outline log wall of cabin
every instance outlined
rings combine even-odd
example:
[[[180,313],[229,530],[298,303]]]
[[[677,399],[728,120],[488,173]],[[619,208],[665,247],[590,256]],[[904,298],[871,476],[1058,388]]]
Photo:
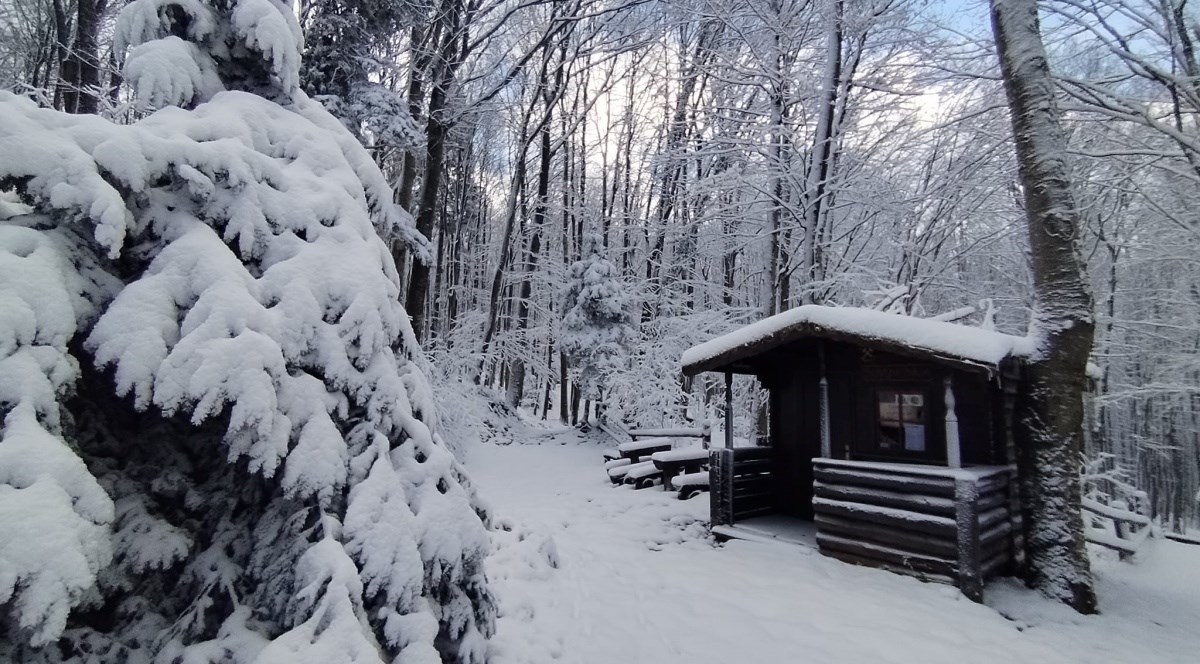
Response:
[[[983,581],[1007,570],[1015,552],[1010,508],[1013,486],[1006,468],[995,466],[970,472],[819,459],[814,462],[816,482],[814,503],[818,545],[822,553],[845,561],[924,576],[943,577],[957,584],[970,599],[981,601]]]

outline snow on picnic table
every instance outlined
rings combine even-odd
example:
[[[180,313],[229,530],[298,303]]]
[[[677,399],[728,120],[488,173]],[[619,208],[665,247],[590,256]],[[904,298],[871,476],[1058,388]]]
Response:
[[[698,446],[696,447],[683,448],[662,452],[657,452],[651,455],[652,461],[660,462],[687,461],[699,461],[708,459],[710,455],[709,450]]]
[[[495,664],[595,663],[866,662],[880,663],[1145,662],[1200,662],[1200,548],[1156,539],[1133,565],[1104,559],[1096,566],[1103,615],[1083,617],[1006,581],[988,585],[990,607],[971,603],[951,587],[842,563],[795,545],[733,541],[718,547],[707,537],[707,495],[681,502],[670,492],[610,485],[599,456],[604,440],[585,438],[573,430],[551,433],[528,430],[515,445],[480,445],[470,450],[466,465],[505,530],[497,532],[487,571],[502,608],[492,652]]]
[[[672,446],[674,443],[673,439],[665,437],[658,437],[621,443],[617,446],[618,450],[624,453],[634,452],[666,446]]]

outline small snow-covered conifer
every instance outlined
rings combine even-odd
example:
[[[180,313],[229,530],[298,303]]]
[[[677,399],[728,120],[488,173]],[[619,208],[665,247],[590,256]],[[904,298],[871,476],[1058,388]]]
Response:
[[[44,109],[25,99],[0,91],[0,189],[16,190],[23,203],[0,206],[0,634],[0,662],[231,662],[284,663],[484,661],[496,613],[482,568],[488,545],[484,511],[462,469],[437,434],[434,402],[399,294],[397,274],[384,238],[399,238],[420,258],[429,246],[393,201],[383,176],[348,130],[299,88],[299,27],[289,7],[273,0],[135,0],[121,12],[115,28],[127,82],[144,108],[163,107],[131,126]]]
[[[564,299],[564,313],[560,326],[559,339],[562,350],[570,359],[575,368],[577,384],[584,395],[590,398],[597,398],[612,373],[619,369],[635,334],[630,312],[630,299],[616,267],[604,256],[601,237],[593,232],[585,234],[582,258],[571,265],[568,285]]]

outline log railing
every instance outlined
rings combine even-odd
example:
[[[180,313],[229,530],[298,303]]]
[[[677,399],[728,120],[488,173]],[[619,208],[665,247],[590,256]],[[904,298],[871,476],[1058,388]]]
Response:
[[[1126,501],[1116,500],[1106,503],[1093,497],[1084,497],[1082,503],[1085,525],[1085,536],[1088,542],[1116,550],[1122,559],[1127,559],[1138,551],[1139,547],[1152,531],[1152,519],[1144,510],[1145,503],[1141,503],[1143,511],[1134,512]]]
[[[770,467],[771,459],[771,449],[766,447],[716,448],[710,451],[710,512],[711,522],[713,526],[729,525],[746,518],[771,512],[775,509]]]
[[[925,576],[943,577],[955,582],[967,597],[981,602],[983,581],[1001,571],[1014,557],[1014,521],[1010,514],[1010,467],[952,468],[814,458],[814,509],[821,552],[842,560]]]

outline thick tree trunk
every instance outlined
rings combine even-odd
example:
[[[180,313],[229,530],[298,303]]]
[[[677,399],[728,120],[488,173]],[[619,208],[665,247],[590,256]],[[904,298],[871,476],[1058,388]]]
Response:
[[[410,32],[410,38],[414,51],[412,58],[408,91],[408,107],[411,117],[415,120],[420,116],[424,93],[424,73],[429,63],[429,58],[417,52],[423,40],[421,30],[417,27],[413,27]],[[417,177],[417,147],[407,148],[403,159],[397,196],[397,203],[411,214],[413,194]]]
[[[1036,0],[991,0],[993,28],[1010,109],[1029,232],[1036,309],[1030,332],[1038,342],[1038,352],[1028,366],[1028,389],[1021,399],[1019,455],[1031,585],[1083,613],[1096,612],[1096,602],[1082,530],[1078,466],[1082,441],[1083,407],[1082,395],[1086,385],[1085,369],[1094,339],[1093,303],[1078,248],[1079,215],[1069,181],[1065,140],[1054,99],[1054,88],[1041,39]]]
[[[100,62],[98,52],[98,43],[101,19],[106,8],[107,0],[76,0],[76,14],[75,37],[60,65],[60,90],[59,99],[62,110],[72,113],[95,114],[99,109]],[[62,24],[61,16],[57,22]],[[65,38],[60,33],[60,40]]]

